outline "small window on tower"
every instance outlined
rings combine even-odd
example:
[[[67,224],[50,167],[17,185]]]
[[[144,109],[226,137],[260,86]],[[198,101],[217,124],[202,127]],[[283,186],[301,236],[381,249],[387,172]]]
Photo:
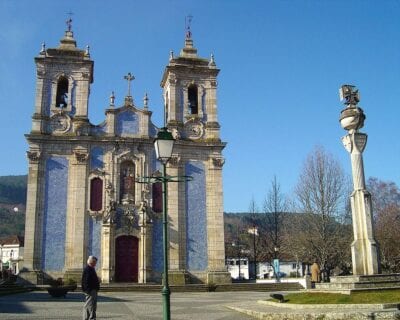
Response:
[[[68,104],[68,82],[67,78],[63,77],[61,77],[58,81],[57,85],[56,102],[56,107],[61,108],[66,108]]]
[[[90,210],[93,211],[101,211],[102,209],[103,195],[103,180],[100,178],[96,177],[90,180]]]
[[[196,85],[190,85],[188,89],[188,96],[190,113],[194,115],[194,114],[198,114],[198,90]]]

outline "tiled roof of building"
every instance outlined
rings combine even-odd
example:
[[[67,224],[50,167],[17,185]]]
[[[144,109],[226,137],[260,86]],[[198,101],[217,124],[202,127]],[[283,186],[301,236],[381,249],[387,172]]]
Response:
[[[24,238],[23,236],[13,235],[11,236],[10,236],[0,239],[0,245],[13,245],[17,244],[22,247],[24,246]]]

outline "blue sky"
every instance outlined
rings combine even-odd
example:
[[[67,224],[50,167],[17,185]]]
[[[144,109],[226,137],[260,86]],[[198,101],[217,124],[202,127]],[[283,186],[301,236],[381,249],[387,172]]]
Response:
[[[163,0],[133,1],[62,1],[0,0],[0,72],[1,140],[0,175],[27,174],[25,133],[29,133],[34,106],[35,84],[35,67],[33,58],[39,53],[42,41],[49,47],[57,47],[66,27],[67,12],[72,11],[74,35],[80,49],[90,44],[91,58],[95,61],[94,76],[89,106],[91,123],[97,124],[103,121],[111,90],[116,92],[116,104],[121,104],[126,91],[126,83],[122,77],[129,72],[134,73],[133,96],[139,106],[146,91],[149,95],[154,124],[162,124],[162,104],[160,82],[171,49],[177,54],[183,46],[185,15],[193,15],[192,30],[194,42],[200,56],[208,58],[212,52],[221,71],[218,80],[218,107],[223,140],[229,143],[224,152],[226,159],[224,170],[224,195],[225,211],[246,211],[253,196],[260,206],[275,174],[287,196],[292,194],[305,159],[316,145],[321,145],[341,162],[346,171],[350,172],[349,156],[342,146],[340,138],[346,133],[337,122],[343,106],[338,98],[338,88],[345,83],[357,85],[361,93],[361,105],[367,117],[363,131],[369,135],[364,158],[366,177],[373,176],[400,184],[399,156],[400,74],[400,1],[340,0],[255,1],[235,0],[218,1],[214,0],[192,1]]]

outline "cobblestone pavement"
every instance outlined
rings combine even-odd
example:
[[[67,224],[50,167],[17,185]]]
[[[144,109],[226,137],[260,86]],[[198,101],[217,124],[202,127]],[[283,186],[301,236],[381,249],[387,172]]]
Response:
[[[234,305],[239,302],[243,305],[243,300],[254,301],[268,297],[269,293],[255,292],[212,292],[208,293],[172,293],[171,298],[171,318],[178,320],[224,320],[255,319],[249,316],[227,308],[225,305]],[[72,319],[82,319],[83,294],[78,292],[68,293],[66,298],[51,298],[47,292],[38,291],[28,293],[18,294],[0,297],[0,319]],[[162,302],[161,293],[120,292],[106,293],[99,293],[97,319],[126,319],[145,320],[162,319]]]

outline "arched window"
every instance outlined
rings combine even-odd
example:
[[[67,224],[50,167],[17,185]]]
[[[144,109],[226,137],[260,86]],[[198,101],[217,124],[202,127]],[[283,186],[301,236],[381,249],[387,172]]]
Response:
[[[163,212],[162,192],[162,184],[161,182],[157,182],[157,183],[152,184],[152,195],[153,199],[152,204],[152,208],[155,213],[159,213]]]
[[[126,162],[121,163],[120,170],[120,198],[121,202],[129,201],[130,202],[134,202],[135,198],[135,166],[133,162],[129,161],[124,161]]]
[[[90,210],[93,211],[101,211],[103,208],[103,180],[100,178],[96,177],[90,180]]]
[[[190,114],[198,114],[198,91],[197,86],[192,84],[188,88],[188,97],[190,112]]]
[[[68,104],[68,88],[69,84],[68,83],[68,79],[64,77],[60,77],[57,84],[56,103],[56,107],[61,108],[66,108]]]

